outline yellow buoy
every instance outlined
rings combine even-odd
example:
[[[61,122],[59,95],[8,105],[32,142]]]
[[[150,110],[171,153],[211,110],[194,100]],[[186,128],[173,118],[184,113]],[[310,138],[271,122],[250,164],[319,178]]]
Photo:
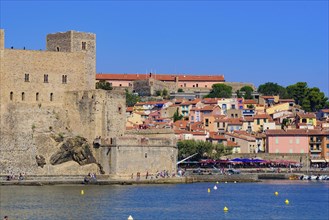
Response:
[[[227,212],[228,210],[229,209],[225,206],[223,210],[225,211],[223,212]]]
[[[275,196],[278,196],[279,193],[277,192],[275,192]]]
[[[81,195],[84,195],[84,190],[81,190]]]
[[[217,184],[219,184],[218,180],[216,183]]]
[[[289,200],[287,198],[285,201],[285,204],[289,205],[287,204],[289,204]]]
[[[210,188],[208,188],[208,193],[210,193]]]

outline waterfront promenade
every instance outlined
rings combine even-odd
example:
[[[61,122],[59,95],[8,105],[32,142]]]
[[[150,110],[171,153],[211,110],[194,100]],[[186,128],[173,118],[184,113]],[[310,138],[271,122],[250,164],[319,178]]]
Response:
[[[145,176],[138,178],[112,178],[108,175],[98,175],[96,180],[85,183],[84,182],[85,175],[49,175],[45,176],[29,175],[25,176],[23,180],[16,178],[8,181],[5,175],[0,176],[0,185],[48,185],[71,184],[105,185],[121,185],[144,184],[174,184],[185,183],[208,182],[258,182],[267,179],[280,179],[282,180],[295,179],[303,175],[329,175],[329,170],[303,170],[296,172],[290,172],[287,170],[283,170],[279,172],[271,172],[267,170],[254,170],[248,169],[244,170],[242,169],[240,174],[225,175],[218,173],[213,173],[205,175],[194,174],[191,170],[186,172],[185,176],[166,177],[162,178],[162,177],[157,178],[149,177],[147,180]]]

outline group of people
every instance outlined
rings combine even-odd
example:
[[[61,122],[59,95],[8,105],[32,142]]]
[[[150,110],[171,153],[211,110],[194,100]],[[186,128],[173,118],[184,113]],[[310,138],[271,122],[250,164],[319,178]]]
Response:
[[[156,171],[155,176],[154,174],[150,174],[147,170],[145,174],[145,179],[161,178],[166,178],[175,176],[175,173],[174,173],[170,175],[168,170],[164,170],[160,171]],[[137,172],[136,176],[136,180],[140,180],[141,178],[141,173],[139,172]],[[131,174],[131,179],[134,179],[134,173]]]
[[[16,177],[12,172],[9,176],[8,174],[6,179],[7,181],[14,180],[16,179]],[[17,179],[19,180],[24,180],[26,175],[25,173],[19,173],[19,175]]]
[[[96,176],[96,174],[94,173],[88,173],[88,175],[84,177],[84,183],[96,182],[97,181]]]

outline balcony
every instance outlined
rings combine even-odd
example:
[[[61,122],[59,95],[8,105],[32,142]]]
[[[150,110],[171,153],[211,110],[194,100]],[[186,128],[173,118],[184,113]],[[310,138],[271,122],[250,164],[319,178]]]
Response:
[[[310,143],[313,144],[320,144],[323,142],[319,139],[310,139]]]
[[[312,153],[321,153],[322,152],[322,148],[311,148],[310,151]]]

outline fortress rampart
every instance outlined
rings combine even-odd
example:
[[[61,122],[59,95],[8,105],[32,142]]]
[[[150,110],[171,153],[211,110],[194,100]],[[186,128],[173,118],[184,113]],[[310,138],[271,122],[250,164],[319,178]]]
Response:
[[[144,137],[139,136],[138,140],[125,136],[125,91],[117,90],[108,91],[95,89],[96,63],[96,38],[95,34],[72,31],[62,33],[48,34],[47,39],[47,51],[39,51],[8,49],[4,48],[4,30],[0,30],[0,37],[0,127],[0,174],[17,174],[22,172],[32,175],[83,175],[90,172],[108,174],[113,176],[122,175],[150,166],[158,161],[163,169],[174,169],[173,153],[169,155],[156,152],[168,152],[175,147],[173,143],[156,137],[148,142],[147,146],[149,150],[145,151],[145,144],[139,141]],[[152,156],[141,163],[137,155],[145,152]]]

